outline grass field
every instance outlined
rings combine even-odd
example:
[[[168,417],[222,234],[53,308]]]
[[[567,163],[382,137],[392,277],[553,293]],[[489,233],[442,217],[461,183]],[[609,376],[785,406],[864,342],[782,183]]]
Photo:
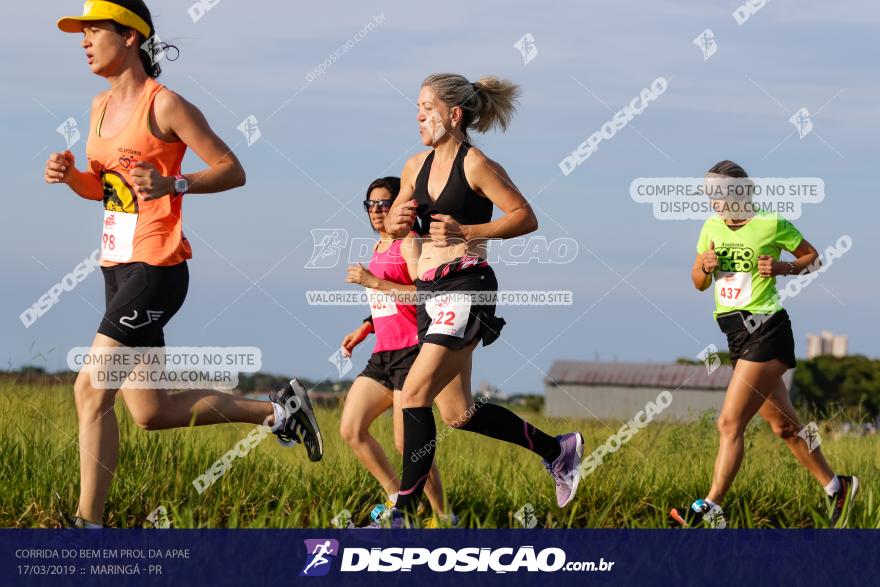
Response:
[[[192,482],[255,427],[248,425],[226,425],[147,433],[134,425],[121,403],[116,403],[122,442],[119,465],[106,511],[105,524],[115,527],[143,527],[150,512],[164,505],[173,527],[327,527],[339,511],[350,510],[357,525],[366,522],[371,507],[383,499],[379,488],[338,435],[339,410],[319,410],[318,416],[325,438],[325,457],[319,464],[309,462],[302,447],[283,449],[270,434],[245,457],[236,459],[224,476],[199,496]],[[669,507],[686,505],[707,491],[718,440],[711,417],[690,424],[651,424],[583,481],[575,501],[563,511],[556,507],[553,482],[536,456],[524,450],[461,431],[448,431],[438,419],[438,462],[452,509],[460,516],[463,526],[481,528],[520,527],[513,514],[531,503],[540,527],[664,528]],[[62,506],[72,514],[78,491],[77,418],[69,386],[31,386],[2,383],[0,393],[0,527],[59,527],[57,491]],[[746,433],[747,454],[740,473],[724,506],[731,527],[810,527],[826,525],[821,487],[795,462],[782,441],[775,438],[763,422],[754,421]],[[880,437],[823,438],[823,450],[837,471],[857,474],[863,482],[849,527],[880,528],[880,492],[877,481],[880,464]],[[548,419],[535,414],[523,415],[552,434],[579,429],[585,437],[587,453],[615,430],[602,424]],[[392,447],[390,417],[381,417],[374,425],[374,434],[386,447]],[[391,460],[396,468],[401,461],[395,454]]]

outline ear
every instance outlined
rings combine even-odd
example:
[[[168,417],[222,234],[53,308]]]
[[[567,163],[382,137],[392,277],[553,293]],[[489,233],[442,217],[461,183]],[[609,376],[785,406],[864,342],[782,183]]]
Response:
[[[127,36],[125,42],[125,46],[128,47],[135,46],[140,47],[140,37],[138,32],[134,28],[129,28]]]
[[[453,128],[457,128],[461,123],[463,116],[463,108],[459,105],[453,106],[450,110],[450,122]]]

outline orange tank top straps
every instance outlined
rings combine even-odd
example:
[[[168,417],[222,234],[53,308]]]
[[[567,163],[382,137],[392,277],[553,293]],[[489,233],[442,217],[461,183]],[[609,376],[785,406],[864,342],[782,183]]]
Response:
[[[101,266],[111,266],[121,263],[141,262],[157,266],[167,266],[179,264],[192,256],[190,244],[182,232],[182,197],[172,193],[150,200],[139,198],[134,189],[131,172],[139,161],[152,164],[161,175],[171,177],[179,174],[186,147],[182,141],[168,142],[156,137],[151,130],[150,115],[155,96],[166,87],[150,78],[146,83],[132,115],[121,131],[112,137],[104,136],[101,126],[111,96],[109,91],[92,110],[89,135],[86,150],[91,171],[100,179],[103,187],[104,220],[101,241]]]

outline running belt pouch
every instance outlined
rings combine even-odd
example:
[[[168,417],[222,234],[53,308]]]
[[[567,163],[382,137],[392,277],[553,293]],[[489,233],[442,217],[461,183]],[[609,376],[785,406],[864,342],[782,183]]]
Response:
[[[753,334],[759,330],[763,330],[777,324],[784,310],[771,314],[757,314],[744,310],[740,310],[717,316],[717,321],[720,328],[724,334],[731,335],[741,331],[748,330],[745,322],[749,316],[755,316],[763,318],[756,322],[758,328],[753,328],[750,333]]]
[[[722,332],[727,335],[730,335],[747,329],[744,321],[746,317],[751,315],[751,312],[746,311],[736,311],[722,314],[717,317],[717,322]]]

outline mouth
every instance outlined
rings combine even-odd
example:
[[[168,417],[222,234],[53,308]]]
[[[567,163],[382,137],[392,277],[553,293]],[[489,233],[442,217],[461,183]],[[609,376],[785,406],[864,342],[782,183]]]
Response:
[[[93,64],[94,60],[93,55],[89,53],[86,53],[86,56],[88,64]]]

